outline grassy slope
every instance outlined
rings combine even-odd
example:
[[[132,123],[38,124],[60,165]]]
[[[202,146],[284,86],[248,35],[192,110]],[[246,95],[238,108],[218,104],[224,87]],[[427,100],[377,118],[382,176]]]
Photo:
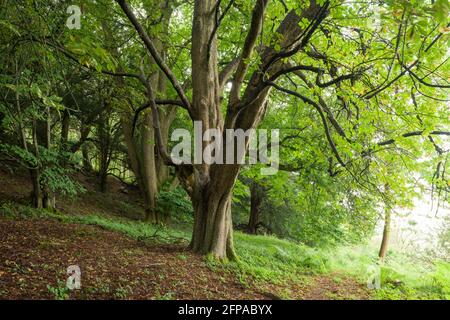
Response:
[[[236,231],[235,236],[236,249],[239,256],[239,261],[220,263],[208,258],[208,265],[213,270],[225,271],[237,276],[242,284],[249,286],[257,285],[275,294],[276,297],[287,298],[296,298],[292,284],[306,283],[317,275],[330,275],[337,284],[347,275],[357,278],[362,284],[366,281],[369,268],[374,265],[376,260],[374,248],[364,246],[333,249],[314,249],[288,241],[269,236],[251,236]],[[373,298],[389,299],[422,298],[442,299],[449,298],[449,279],[450,271],[448,265],[441,264],[438,271],[432,269],[424,270],[402,256],[391,257],[389,262],[381,268],[382,289],[373,291]],[[73,215],[61,213],[54,213],[43,210],[35,210],[26,206],[8,203],[4,203],[0,209],[0,215],[11,218],[51,218],[67,223],[73,223],[99,226],[105,229],[121,233],[136,240],[162,244],[175,243],[187,243],[190,236],[189,232],[170,227],[162,227],[118,217],[94,214],[82,215]],[[351,299],[351,294],[346,296]]]
[[[208,258],[208,266],[214,270],[219,269],[237,276],[244,285],[258,285],[282,298],[293,298],[304,297],[296,294],[297,284],[303,284],[317,280],[321,281],[326,277],[333,280],[327,286],[337,285],[345,289],[347,276],[358,280],[365,288],[370,268],[376,267],[376,248],[364,244],[359,246],[328,249],[317,249],[269,236],[251,236],[235,231],[235,246],[240,259],[236,262],[219,263]],[[63,222],[97,226],[123,234],[136,240],[162,244],[173,243],[187,244],[190,237],[190,225],[174,214],[175,221],[164,227],[156,226],[138,221],[142,208],[135,194],[124,195],[118,191],[119,187],[111,184],[111,192],[105,194],[95,191],[95,186],[86,181],[81,181],[89,191],[75,200],[64,199],[59,202],[60,212],[54,213],[43,210],[35,210],[26,205],[26,197],[30,190],[27,178],[3,173],[0,177],[1,185],[9,187],[4,190],[0,187],[0,216],[14,218],[52,218]],[[388,261],[381,269],[381,290],[361,293],[360,298],[369,296],[385,299],[421,298],[449,299],[450,295],[450,263],[442,263],[435,266],[420,264],[406,256],[390,252]],[[349,291],[361,289],[350,285]],[[351,294],[346,296],[351,299]]]

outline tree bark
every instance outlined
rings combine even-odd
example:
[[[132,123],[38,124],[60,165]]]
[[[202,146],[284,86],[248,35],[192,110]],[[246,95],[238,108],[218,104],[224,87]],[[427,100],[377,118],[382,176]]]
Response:
[[[200,180],[195,181],[192,199],[194,210],[194,226],[191,244],[192,251],[204,254],[210,254],[219,259],[227,259],[234,260],[236,256],[233,243],[233,234],[231,210],[232,191],[239,169],[239,165],[227,165],[229,170],[220,170],[219,164],[211,168],[211,180],[203,186]]]
[[[248,68],[246,60],[250,55],[255,44],[255,39],[260,31],[268,0],[257,0],[253,12],[251,28],[245,42],[241,61],[235,75],[225,122],[223,123],[220,107],[220,98],[217,62],[217,46],[216,35],[212,33],[215,28],[214,8],[216,1],[195,1],[193,26],[192,31],[192,79],[193,89],[192,114],[193,120],[198,120],[202,122],[203,132],[210,128],[216,128],[223,132],[225,128],[241,129],[245,130],[257,127],[264,116],[267,97],[271,90],[264,82],[265,75],[261,72],[277,54],[273,48],[266,48],[261,57],[261,64],[258,70],[253,73],[241,99],[239,98],[241,86]],[[192,198],[195,212],[194,227],[191,245],[194,251],[204,253],[209,253],[220,259],[235,259],[232,236],[231,205],[232,189],[239,172],[241,164],[227,165],[210,165],[201,164],[194,167],[195,184]],[[320,8],[312,1],[310,7],[299,16],[294,11],[290,12],[277,30],[283,37],[282,47],[289,48],[293,46],[302,30],[299,26],[299,21],[304,17],[314,15]],[[283,66],[282,62],[274,62],[266,72],[270,75],[279,71]],[[225,143],[222,149],[223,154],[227,153]],[[245,145],[248,150],[248,138]]]
[[[40,168],[38,165],[36,168],[30,169],[30,175],[32,183],[33,188],[33,192],[32,196],[33,200],[33,204],[35,208],[43,208],[43,200],[41,187],[40,180]],[[33,119],[32,124],[32,138],[34,150],[35,157],[39,159],[39,153],[40,155],[37,134],[37,127],[36,120]]]
[[[251,184],[250,191],[251,202],[250,207],[250,212],[248,226],[248,233],[256,235],[261,213],[261,209],[263,197],[262,187],[254,182]]]
[[[111,134],[109,126],[109,120],[107,115],[105,113],[105,116],[99,120],[98,129],[98,138],[100,142],[98,146],[99,150],[99,168],[98,173],[100,184],[100,192],[106,192],[108,188],[107,183],[108,172],[110,160],[111,138]],[[106,109],[108,110],[108,106]]]
[[[169,130],[171,125],[175,118],[178,108],[174,106],[169,106],[164,111],[159,113],[160,115],[160,126],[162,139],[164,144],[166,149],[169,138]],[[169,180],[170,176],[169,166],[167,166],[163,159],[159,154],[155,148],[156,165],[157,177],[158,186],[157,184],[158,191],[160,191],[165,183]],[[161,75],[161,79],[165,75]],[[166,91],[165,90],[160,92]]]
[[[31,196],[32,200],[32,204],[34,208],[42,208],[42,204],[41,189],[39,179],[39,167],[32,168],[30,163],[29,175],[30,173],[30,178],[32,185],[32,192]],[[23,122],[21,117],[19,117],[19,129],[20,141],[24,150],[29,151],[25,130]],[[36,128],[36,124],[34,120],[33,122],[32,132],[33,144],[35,148],[35,152],[36,158],[39,154],[38,145],[37,146]],[[16,103],[17,109],[19,116],[22,112],[22,110],[19,98],[18,92],[16,90]]]
[[[154,131],[152,127],[152,118],[151,111],[147,109],[144,119],[144,123],[142,129],[142,159],[141,164],[145,189],[147,205],[145,209],[145,220],[155,223],[159,223],[159,216],[156,207],[157,183],[156,161],[155,156],[155,142]]]
[[[37,144],[43,147],[49,151],[51,147],[51,131],[50,114],[50,110],[48,106],[45,111],[46,115],[44,120],[37,121],[36,130]],[[41,184],[42,204],[43,208],[47,208],[51,209],[55,208],[56,199],[53,193],[46,184]]]
[[[132,124],[129,117],[125,114],[121,117],[121,123],[126,145],[127,145],[128,157],[141,194],[144,201],[144,205],[145,215],[144,220],[159,223],[159,217],[156,210],[157,179],[154,146],[154,132],[151,126],[151,113],[147,111],[142,122],[141,127],[140,137],[133,137],[132,130]]]
[[[160,218],[156,206],[156,196],[159,190],[169,176],[169,172],[165,163],[156,156],[155,143],[155,136],[152,118],[152,111],[146,110],[142,120],[135,125],[139,128],[139,136],[133,136],[133,125],[131,119],[135,118],[132,110],[131,110],[124,112],[121,116],[121,123],[128,152],[131,168],[134,174],[144,201],[145,213],[145,220],[155,223],[160,223]],[[166,80],[164,74],[158,69],[151,77],[151,84],[153,89],[161,95],[165,95],[166,87]],[[162,113],[162,134],[164,142],[167,144],[168,136],[168,131],[176,113],[176,108],[171,108],[170,112]],[[169,5],[160,4],[163,16],[161,21],[166,26],[164,30],[168,30],[168,23],[172,10]],[[105,22],[103,27],[106,37],[110,40],[113,36],[109,25]],[[163,43],[155,37],[151,39],[157,44],[157,50],[161,53],[164,48]],[[123,78],[118,77],[116,80],[119,87],[124,87],[125,83]],[[113,54],[116,58],[120,57],[117,49],[113,49]],[[155,8],[144,8],[149,12]]]
[[[381,262],[384,262],[388,248],[389,240],[390,240],[391,222],[391,212],[390,208],[385,208],[385,215],[383,233],[382,240],[379,252],[379,258]]]
[[[213,168],[203,163],[195,165],[194,172],[194,184],[192,198],[194,210],[194,226],[191,244],[193,251],[205,254],[211,254],[217,258],[222,259],[228,258],[233,259],[235,255],[233,247],[231,211],[231,187],[221,186],[218,182],[223,180],[226,175],[230,178],[227,184],[235,181],[239,169],[235,168],[235,172],[220,170],[217,165]],[[217,45],[216,36],[213,32],[215,25],[215,7],[216,1],[210,0],[195,1],[193,26],[192,31],[192,81],[193,93],[192,104],[194,120],[202,122],[202,133],[211,128],[223,129],[220,113],[220,104],[219,81],[217,63]],[[203,151],[207,143],[203,143],[199,148]],[[211,171],[216,172],[213,177]]]
[[[61,123],[61,144],[64,149],[68,148],[67,147],[69,133],[70,125],[70,114],[68,110],[63,111],[63,115]]]

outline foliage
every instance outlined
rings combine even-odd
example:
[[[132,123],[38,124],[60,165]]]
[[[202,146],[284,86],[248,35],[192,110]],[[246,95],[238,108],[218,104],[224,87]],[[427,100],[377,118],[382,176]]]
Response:
[[[188,200],[188,196],[185,190],[180,187],[175,188],[175,189],[167,191],[159,191],[157,199],[157,207],[160,212],[163,216],[169,216],[176,219],[181,223],[192,222],[193,212],[192,203]]]
[[[188,237],[185,231],[169,229],[167,226],[155,225],[139,221],[131,221],[124,218],[101,215],[93,213],[86,215],[71,215],[56,211],[51,211],[44,209],[36,209],[26,206],[13,203],[3,203],[0,207],[0,216],[4,216],[10,218],[37,219],[42,218],[51,218],[56,219],[63,223],[75,223],[89,225],[96,225],[106,229],[122,233],[134,239],[144,242],[154,242],[167,243],[186,242]]]
[[[436,263],[436,269],[432,276],[434,281],[434,283],[441,291],[443,298],[447,300],[450,300],[450,263],[441,262],[437,262],[439,263]]]
[[[27,167],[32,165],[32,168],[43,168],[40,177],[40,183],[48,187],[52,192],[60,194],[64,196],[69,196],[73,197],[80,193],[84,192],[85,190],[81,184],[71,178],[71,174],[75,172],[78,162],[78,158],[72,154],[67,152],[60,152],[56,150],[49,150],[41,147],[38,158],[32,153],[16,145],[4,144],[0,144],[0,150],[10,157]]]
[[[421,259],[417,256],[412,256],[404,252],[391,250],[384,264],[380,266],[377,258],[378,248],[375,244],[365,244],[342,247],[336,249],[323,251],[323,255],[328,258],[330,270],[348,274],[359,278],[361,282],[367,283],[372,268],[380,270],[380,281],[381,289],[373,291],[376,299],[446,299],[446,289],[449,283],[448,272],[449,263],[437,260],[433,262],[428,262]]]
[[[69,297],[69,290],[67,287],[65,282],[63,281],[58,280],[58,286],[56,287],[50,286],[52,285],[47,285],[47,288],[50,293],[53,294],[55,300],[67,300]]]
[[[236,244],[236,249],[240,258],[238,262],[230,262],[228,267],[235,268],[245,275],[249,275],[258,280],[273,282],[277,283],[285,281],[298,279],[299,275],[306,273],[319,273],[327,270],[327,259],[321,256],[318,250],[300,244],[296,244],[288,241],[269,236],[253,236],[235,232]]]

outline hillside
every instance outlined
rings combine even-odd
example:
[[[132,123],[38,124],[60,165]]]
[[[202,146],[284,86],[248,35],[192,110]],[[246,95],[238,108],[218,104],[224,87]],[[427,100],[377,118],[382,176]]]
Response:
[[[169,226],[159,227],[135,221],[142,209],[132,191],[125,193],[119,191],[124,187],[118,181],[111,181],[111,191],[107,193],[98,192],[88,177],[80,175],[79,180],[87,190],[75,201],[68,199],[58,202],[56,213],[33,209],[26,205],[31,188],[26,177],[0,171],[0,299],[320,299],[367,299],[372,295],[365,286],[352,278],[335,274],[324,274],[320,272],[320,259],[313,261],[307,256],[288,257],[282,254],[286,250],[301,254],[301,249],[294,244],[271,237],[252,236],[236,233],[237,251],[242,257],[243,265],[230,263],[222,265],[187,250],[189,234]],[[79,265],[82,273],[82,290],[69,291],[65,286],[66,268],[71,265]]]

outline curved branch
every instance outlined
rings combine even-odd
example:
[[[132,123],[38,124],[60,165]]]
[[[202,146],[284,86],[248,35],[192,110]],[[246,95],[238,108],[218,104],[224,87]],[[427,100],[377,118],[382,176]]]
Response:
[[[145,31],[128,5],[125,0],[116,0],[138,33],[141,39],[144,43],[147,49],[159,67],[164,73],[171,83],[187,110],[190,111],[191,107],[189,100],[181,86],[172,71],[165,63],[162,58],[159,54],[151,39]]]
[[[401,137],[405,138],[409,137],[418,136],[422,136],[425,132],[425,130],[421,130],[423,131],[415,131],[402,134]],[[397,138],[394,138],[387,140],[377,143],[378,146],[383,146],[395,143],[396,139]],[[433,131],[428,133],[430,135],[441,135],[450,136],[450,131]]]
[[[151,103],[149,102],[144,103],[142,106],[135,110],[135,114],[133,119],[132,130],[132,136],[134,136],[135,129],[140,115],[143,111],[151,107]],[[155,100],[155,104],[158,105],[168,105],[179,106],[183,108],[185,108],[184,104],[180,101],[176,100]]]
[[[315,108],[318,112],[320,116],[325,132],[327,140],[331,148],[333,153],[340,164],[344,167],[346,167],[346,165],[342,159],[332,138],[330,130],[324,113],[319,105],[315,102],[307,97],[304,96],[295,91],[290,90],[282,87],[272,82],[266,82],[271,86],[280,91],[294,96],[309,104]]]
[[[330,1],[326,1],[319,9],[319,10],[315,12],[315,15],[312,21],[296,41],[301,39],[299,43],[294,47],[290,50],[280,52],[274,55],[263,68],[262,71],[263,73],[267,71],[273,64],[281,59],[290,57],[296,53],[303,48],[307,44],[314,33],[322,22],[328,15],[328,8],[330,4]],[[314,8],[313,1],[311,1],[311,5],[310,9]]]
[[[429,87],[440,88],[450,88],[450,85],[446,85],[436,84],[429,83],[425,81],[421,78],[416,75],[415,73],[410,70],[409,69],[409,74],[410,74],[415,78],[422,84]]]
[[[152,87],[150,81],[147,81],[146,84],[148,103],[152,111],[153,126],[156,137],[156,144],[160,155],[166,165],[174,165],[174,164],[166,149],[165,149],[163,140],[160,128],[159,118],[159,114]]]

